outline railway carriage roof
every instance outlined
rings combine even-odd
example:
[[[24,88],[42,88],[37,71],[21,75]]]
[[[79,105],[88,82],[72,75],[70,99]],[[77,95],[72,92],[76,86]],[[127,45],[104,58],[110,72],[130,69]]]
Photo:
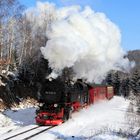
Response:
[[[88,84],[88,87],[113,87],[113,86],[105,84]]]

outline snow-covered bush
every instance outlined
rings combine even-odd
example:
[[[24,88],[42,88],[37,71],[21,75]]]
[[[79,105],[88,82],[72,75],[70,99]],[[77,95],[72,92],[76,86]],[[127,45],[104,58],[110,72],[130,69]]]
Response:
[[[4,115],[0,113],[0,127],[6,127],[12,125],[13,122],[10,120],[12,119],[10,119]]]

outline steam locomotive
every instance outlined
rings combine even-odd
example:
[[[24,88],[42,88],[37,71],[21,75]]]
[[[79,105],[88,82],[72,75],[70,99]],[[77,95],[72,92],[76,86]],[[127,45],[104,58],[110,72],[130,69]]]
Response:
[[[74,83],[70,82],[64,83],[61,81],[57,79],[53,79],[53,80],[46,79],[43,84],[42,89],[41,87],[39,99],[40,105],[38,109],[36,111],[36,115],[35,119],[37,124],[40,125],[53,125],[51,126],[59,125],[66,121],[71,117],[71,113],[79,110],[92,104],[93,104],[99,100],[110,99],[113,97],[114,93],[113,87],[111,86],[97,85],[90,85],[83,82],[81,81],[83,80],[78,80]]]

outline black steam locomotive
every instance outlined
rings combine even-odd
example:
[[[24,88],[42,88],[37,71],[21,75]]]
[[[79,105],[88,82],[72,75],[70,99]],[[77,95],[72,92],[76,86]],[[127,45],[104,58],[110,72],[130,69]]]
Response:
[[[72,111],[77,110],[82,105],[87,104],[89,100],[88,93],[88,88],[86,84],[79,80],[76,82],[75,83],[69,82],[64,83],[58,79],[46,79],[43,83],[40,92],[39,97],[38,99],[41,104],[41,105],[38,110],[37,108],[36,115],[37,113],[36,121],[38,124],[49,125],[56,125],[60,124],[68,119],[69,119],[70,116]],[[43,119],[44,117],[48,119]]]

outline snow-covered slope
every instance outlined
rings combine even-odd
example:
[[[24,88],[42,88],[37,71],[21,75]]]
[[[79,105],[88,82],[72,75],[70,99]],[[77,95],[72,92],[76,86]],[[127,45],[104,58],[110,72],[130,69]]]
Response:
[[[121,137],[118,132],[127,133],[129,132],[132,127],[132,123],[129,120],[129,115],[133,114],[130,112],[128,112],[129,104],[130,102],[121,97],[114,97],[112,100],[108,101],[102,101],[98,103],[80,111],[73,114],[71,119],[70,119],[65,123],[59,126],[55,127],[32,138],[30,139],[37,140],[127,140],[126,136]],[[20,110],[16,112],[10,113],[6,113],[12,120],[15,124],[16,125],[24,124],[24,126],[26,126],[26,129],[33,128],[31,127],[36,126],[34,121],[33,119],[35,116],[34,111],[36,110],[32,108],[28,109],[26,109],[25,112]],[[24,127],[2,135],[0,135],[0,140],[11,136],[20,132],[24,131],[25,127],[21,126]],[[43,127],[38,130],[37,130],[26,135],[30,135],[33,133],[40,131],[40,130],[45,128],[46,127]],[[12,138],[12,140],[23,139],[21,134],[21,136],[19,137]],[[20,114],[20,116],[14,116],[14,113]],[[19,120],[18,124],[15,120]],[[7,129],[7,127],[4,128]],[[24,114],[23,116],[21,115]]]

